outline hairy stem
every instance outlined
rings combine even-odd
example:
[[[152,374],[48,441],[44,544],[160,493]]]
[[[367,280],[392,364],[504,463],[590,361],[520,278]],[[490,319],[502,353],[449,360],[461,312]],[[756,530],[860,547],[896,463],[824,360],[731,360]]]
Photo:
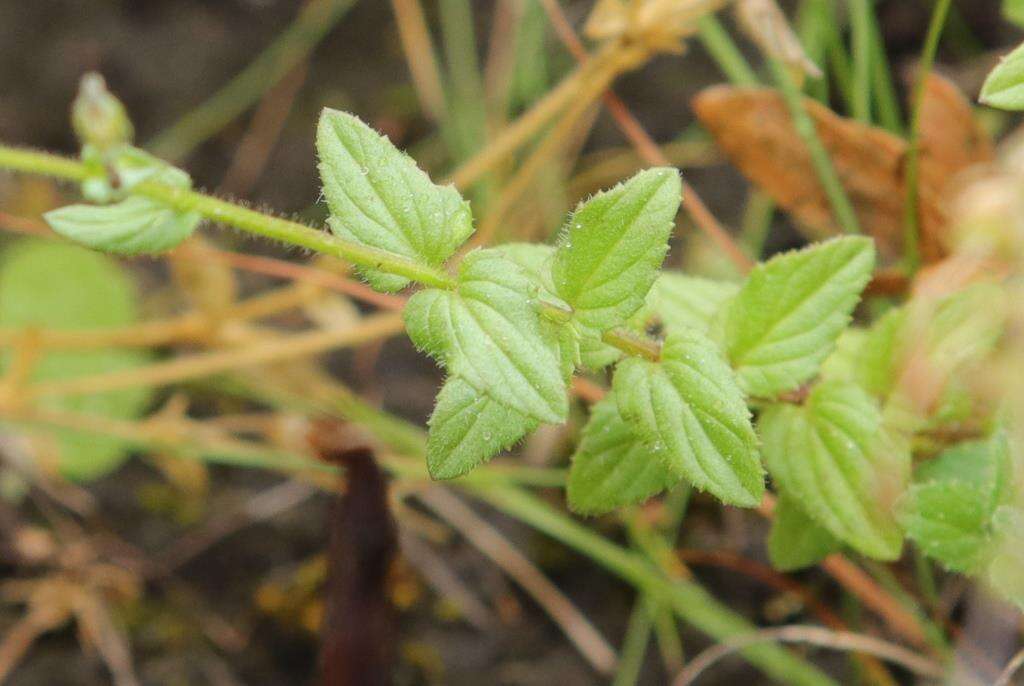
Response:
[[[425,285],[448,289],[454,287],[454,280],[443,271],[390,252],[369,247],[341,239],[329,233],[292,221],[258,212],[224,200],[192,190],[174,187],[154,182],[145,182],[133,187],[132,193],[153,199],[180,212],[195,212],[212,221],[232,226],[240,230],[343,259],[353,264],[408,278]],[[82,181],[86,175],[85,167],[79,162],[52,154],[0,145],[0,168],[38,174],[76,181]]]

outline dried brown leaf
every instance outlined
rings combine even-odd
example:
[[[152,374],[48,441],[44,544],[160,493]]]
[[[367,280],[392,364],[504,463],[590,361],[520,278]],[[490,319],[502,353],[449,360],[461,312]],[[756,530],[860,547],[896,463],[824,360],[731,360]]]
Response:
[[[700,93],[693,102],[696,114],[735,165],[794,217],[812,239],[832,235],[839,231],[827,197],[818,180],[804,142],[796,132],[782,96],[773,89],[715,86]],[[865,232],[875,237],[882,255],[890,260],[898,256],[903,242],[906,141],[886,131],[839,116],[816,101],[808,99],[804,102]],[[947,223],[946,190],[953,177],[971,165],[992,159],[992,143],[974,122],[969,104],[950,81],[933,74],[927,83],[922,123],[919,207],[922,231],[922,253],[929,262],[943,257],[942,236]]]

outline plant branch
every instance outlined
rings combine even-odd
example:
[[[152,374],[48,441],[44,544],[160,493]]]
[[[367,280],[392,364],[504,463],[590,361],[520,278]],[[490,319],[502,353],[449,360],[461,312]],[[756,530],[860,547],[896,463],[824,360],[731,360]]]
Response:
[[[271,338],[241,349],[227,349],[207,352],[133,369],[76,378],[38,382],[26,388],[25,393],[31,397],[51,395],[82,395],[134,387],[166,385],[213,375],[236,369],[305,356],[341,347],[354,346],[396,334],[404,329],[401,315],[394,313],[369,315],[357,325],[340,329],[316,330],[299,334]]]
[[[770,57],[769,62],[776,81],[781,90],[790,113],[794,128],[805,144],[813,166],[839,225],[846,234],[860,234],[859,222],[831,159],[820,138],[813,122],[805,107],[803,94],[800,92],[786,66],[777,59]]]
[[[147,144],[155,154],[172,159],[180,159],[255,104],[267,89],[275,85],[308,56],[333,27],[355,5],[355,0],[309,0],[292,23],[247,66],[213,95]]]
[[[448,289],[454,286],[454,280],[444,272],[399,255],[341,239],[329,233],[295,222],[251,210],[240,205],[195,191],[152,182],[143,182],[132,189],[132,193],[150,198],[180,212],[195,212],[212,221],[232,226],[240,230],[343,259],[353,264],[408,278],[426,285]],[[86,167],[77,161],[46,153],[0,145],[0,168],[55,177],[75,181],[82,181],[86,176]]]
[[[947,671],[941,665],[895,644],[871,636],[844,631],[837,631],[810,625],[795,625],[760,630],[744,636],[729,638],[707,649],[688,664],[673,682],[673,686],[691,686],[699,676],[716,662],[732,653],[761,643],[774,642],[803,643],[840,650],[848,650],[871,655],[893,662],[918,675],[933,678],[942,678]]]
[[[932,13],[914,85],[912,111],[905,171],[906,191],[904,210],[904,257],[907,269],[912,274],[920,264],[920,244],[919,187],[922,114],[928,76],[931,71],[940,38],[951,4],[951,0],[937,0]]]

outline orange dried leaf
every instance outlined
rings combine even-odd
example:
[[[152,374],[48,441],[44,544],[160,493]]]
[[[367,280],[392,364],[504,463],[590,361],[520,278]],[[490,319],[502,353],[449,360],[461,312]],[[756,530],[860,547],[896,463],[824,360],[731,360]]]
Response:
[[[814,239],[840,232],[804,144],[796,131],[781,94],[772,89],[717,86],[701,92],[694,101],[695,112],[734,164],[752,181],[769,194]],[[906,141],[886,131],[839,116],[816,101],[807,99],[804,104],[829,155],[865,232],[874,237],[884,258],[898,257],[903,242]],[[924,257],[931,262],[942,257],[941,237],[947,222],[944,192],[953,176],[970,165],[992,159],[992,143],[973,121],[969,104],[950,82],[932,74],[927,84],[922,123],[919,206]]]

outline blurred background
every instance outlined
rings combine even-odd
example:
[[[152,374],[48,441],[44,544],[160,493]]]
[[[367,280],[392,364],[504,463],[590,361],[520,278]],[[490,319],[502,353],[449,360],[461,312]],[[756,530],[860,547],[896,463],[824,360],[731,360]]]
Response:
[[[577,65],[536,0],[474,0],[421,3],[444,81],[438,91],[422,73],[424,55],[398,27],[415,3],[379,0],[0,0],[0,141],[74,155],[78,147],[69,122],[69,107],[84,72],[99,71],[132,115],[138,144],[188,170],[197,187],[319,226],[327,216],[318,183],[313,134],[324,106],[354,112],[408,152],[436,178],[442,178],[479,147],[479,127],[499,128],[543,97]],[[111,684],[111,663],[146,684],[306,684],[315,679],[331,497],[265,472],[171,460],[154,451],[85,486],[41,486],[10,465],[24,448],[15,434],[1,430],[0,573],[8,580],[37,579],[31,556],[61,558],[58,567],[82,569],[75,556],[112,566],[97,571],[118,599],[109,612],[122,638],[106,640],[104,620],[70,622],[32,639],[6,682],[20,686]],[[605,682],[593,664],[603,645],[580,650],[536,599],[560,592],[613,647],[619,644],[635,597],[631,589],[596,571],[592,563],[488,508],[471,509],[554,583],[526,593],[507,574],[521,562],[500,544],[488,552],[413,504],[398,512],[402,552],[387,593],[398,614],[396,684],[589,684]],[[726,226],[748,226],[750,186],[695,122],[690,100],[702,89],[726,78],[699,42],[688,41],[686,54],[660,54],[617,80],[614,89]],[[605,110],[594,108],[574,131],[567,149],[552,157],[495,231],[517,221],[525,238],[548,239],[575,202],[645,166]],[[429,415],[441,374],[402,337],[327,357],[330,373],[364,397],[421,426]],[[957,1],[937,58],[939,68],[973,99],[997,57],[1022,36],[1001,17],[996,0]],[[734,569],[743,563],[725,554],[693,569],[709,590],[750,619],[774,625],[801,615],[806,607],[793,593]],[[700,498],[693,506],[680,545],[686,549],[743,551],[757,558],[768,524]],[[874,9],[902,103],[932,8],[931,0],[881,0]],[[74,189],[44,180],[0,174],[0,251],[34,228],[18,222],[74,198]],[[172,266],[140,258],[127,264],[138,283],[143,316],[183,312],[189,299],[173,286]],[[731,266],[701,239],[681,238],[668,259],[710,275],[729,275]],[[544,429],[520,450],[527,463],[543,466],[563,461],[574,440],[569,430]],[[992,662],[999,664],[1012,645],[1013,613],[980,599],[973,610],[992,634]],[[217,232],[216,241],[225,250],[294,260],[305,256],[229,232]],[[191,417],[244,416],[250,406],[198,391],[187,410]],[[767,214],[763,250],[765,255],[803,242],[783,213]],[[0,605],[0,665],[18,648],[12,632],[25,608],[13,602]],[[740,661],[729,661],[704,680],[709,684],[762,683],[758,674]],[[278,316],[272,323],[287,331],[316,316],[344,318],[355,305],[339,299],[323,312]],[[281,279],[245,269],[236,276],[240,295],[260,293]],[[301,418],[282,412],[253,431],[283,435],[303,429]],[[835,608],[844,601],[817,571],[797,578]],[[639,683],[666,684],[662,652],[649,650]],[[579,31],[594,2],[562,0],[563,15]],[[690,655],[709,644],[704,636],[681,625],[681,644]],[[721,16],[746,56],[756,63],[756,49],[734,27],[728,11]],[[496,200],[485,187],[472,195],[478,218]],[[989,112],[984,120],[992,132],[1008,131],[1014,120]],[[179,391],[167,391],[152,403],[172,410]],[[845,670],[843,656],[829,655],[823,663]],[[599,519],[594,526],[618,537],[614,524]],[[439,127],[438,99],[451,118]],[[677,236],[695,235],[686,218]],[[792,17],[802,3],[784,2]],[[113,680],[132,683],[124,671]]]

